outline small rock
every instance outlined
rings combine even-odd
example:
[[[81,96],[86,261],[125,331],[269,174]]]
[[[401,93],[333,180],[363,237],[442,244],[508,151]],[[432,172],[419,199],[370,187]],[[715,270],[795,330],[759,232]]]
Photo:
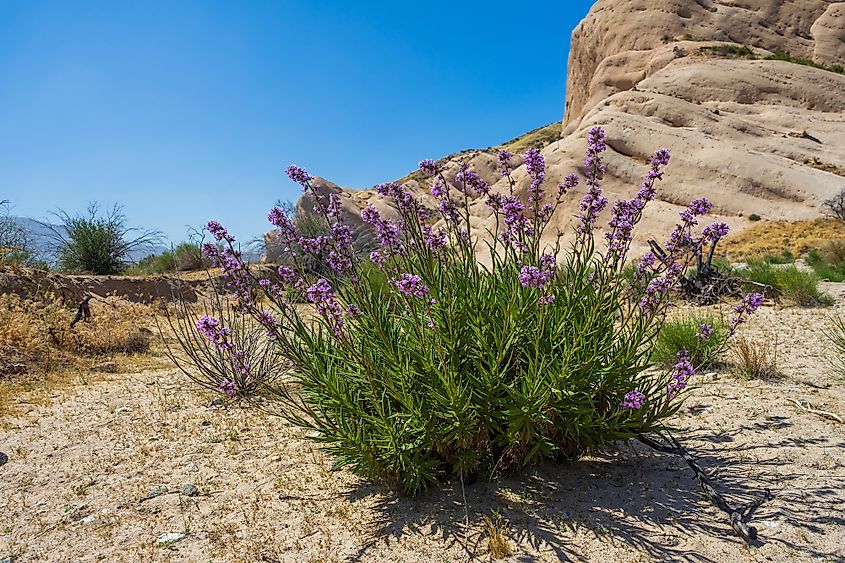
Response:
[[[129,407],[120,407],[113,412],[117,415],[125,413],[131,413],[133,408]]]
[[[1,466],[5,465],[8,461],[9,460],[8,455],[2,452],[0,452],[0,466]]]
[[[208,405],[209,408],[217,407],[221,407],[225,405],[225,402],[223,398],[219,397],[217,397],[210,401]]]
[[[167,493],[168,492],[167,487],[159,486],[150,490],[145,497],[145,499],[152,499]]]
[[[94,370],[103,372],[108,373],[116,373],[117,369],[116,363],[113,361],[107,361],[98,364],[94,366]]]
[[[161,544],[168,544],[177,542],[184,538],[186,534],[175,532],[170,532],[162,534],[158,537],[157,542]]]
[[[13,556],[9,555],[0,559],[0,563],[14,563],[14,559]]]
[[[95,523],[96,519],[93,515],[89,515],[79,520],[79,522],[86,524]]]
[[[191,484],[183,484],[180,490],[182,495],[189,497],[192,497],[198,494],[198,489],[195,485]]]
[[[193,463],[188,463],[190,464],[185,465],[183,469],[186,472],[197,472],[199,469],[197,465]]]
[[[206,427],[210,426],[212,424],[211,421],[207,420],[203,420],[201,423],[201,426]]]

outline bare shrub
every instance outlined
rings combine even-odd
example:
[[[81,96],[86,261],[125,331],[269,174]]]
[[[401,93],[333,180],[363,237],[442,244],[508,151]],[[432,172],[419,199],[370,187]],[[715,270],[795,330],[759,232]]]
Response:
[[[845,221],[845,188],[837,194],[823,203],[821,207],[823,211],[827,214],[840,220]]]

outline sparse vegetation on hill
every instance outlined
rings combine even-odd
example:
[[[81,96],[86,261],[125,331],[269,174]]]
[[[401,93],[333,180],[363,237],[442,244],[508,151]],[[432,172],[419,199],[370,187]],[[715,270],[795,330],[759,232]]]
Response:
[[[159,254],[147,256],[126,269],[124,273],[128,275],[152,275],[195,271],[209,267],[210,263],[204,258],[199,244],[191,242],[183,242],[174,248]]]
[[[741,260],[767,255],[778,255],[787,250],[794,256],[800,256],[813,249],[822,248],[828,241],[845,240],[845,222],[830,218],[796,221],[769,221],[759,222],[724,240],[719,248],[732,260]]]

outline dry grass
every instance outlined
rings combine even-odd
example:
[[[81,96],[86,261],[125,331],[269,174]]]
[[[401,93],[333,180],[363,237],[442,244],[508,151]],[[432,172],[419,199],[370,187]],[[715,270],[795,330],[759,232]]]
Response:
[[[778,343],[777,338],[763,342],[753,341],[743,337],[737,337],[730,346],[734,356],[734,365],[735,373],[744,379],[753,379],[770,380],[779,377],[778,362]]]
[[[788,249],[793,255],[798,256],[811,249],[819,248],[831,241],[845,241],[845,222],[830,218],[821,218],[807,221],[767,221],[751,226],[735,236],[728,237],[720,245],[719,249],[732,259],[739,260],[773,254],[779,254]]]
[[[21,392],[41,388],[48,390],[63,381],[79,378],[86,380],[91,369],[106,361],[114,363],[112,369],[132,355],[133,370],[151,360],[150,368],[162,362],[160,357],[141,359],[138,354],[148,355],[155,336],[149,327],[154,312],[152,308],[115,297],[92,300],[90,304],[92,318],[71,328],[69,324],[76,311],[65,306],[57,298],[24,299],[15,294],[0,295],[0,411],[6,410],[12,398]]]
[[[506,534],[506,525],[499,512],[495,511],[492,516],[484,516],[484,526],[489,544],[489,552],[492,559],[503,559],[512,555],[512,550]]]

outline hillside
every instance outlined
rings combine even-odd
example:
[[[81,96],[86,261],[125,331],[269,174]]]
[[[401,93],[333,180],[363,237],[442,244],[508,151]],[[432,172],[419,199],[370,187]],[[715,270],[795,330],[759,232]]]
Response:
[[[668,174],[642,224],[639,237],[659,236],[671,227],[682,204],[704,194],[716,203],[715,212],[737,230],[747,227],[750,213],[772,220],[812,219],[820,216],[819,206],[824,200],[845,187],[845,77],[841,66],[845,58],[845,3],[820,0],[793,2],[762,0],[736,2],[657,0],[599,0],[572,34],[567,85],[566,114],[562,124],[543,127],[505,144],[520,151],[533,144],[541,147],[548,167],[547,182],[552,186],[581,165],[587,129],[599,124],[607,130],[609,171],[603,186],[610,199],[632,196],[645,172],[645,159],[657,148],[668,147],[674,156]],[[504,184],[495,171],[495,147],[465,151],[442,158],[453,170],[458,160],[468,160],[485,180],[504,190]],[[352,217],[370,201],[385,209],[373,190],[343,190],[345,204]],[[553,218],[553,226],[566,231],[584,191],[575,190]],[[428,187],[418,173],[401,178],[421,199],[429,200]],[[481,233],[490,214],[483,205],[475,206]],[[528,184],[523,166],[514,173],[522,190]],[[331,181],[318,181],[324,189],[339,190]]]

